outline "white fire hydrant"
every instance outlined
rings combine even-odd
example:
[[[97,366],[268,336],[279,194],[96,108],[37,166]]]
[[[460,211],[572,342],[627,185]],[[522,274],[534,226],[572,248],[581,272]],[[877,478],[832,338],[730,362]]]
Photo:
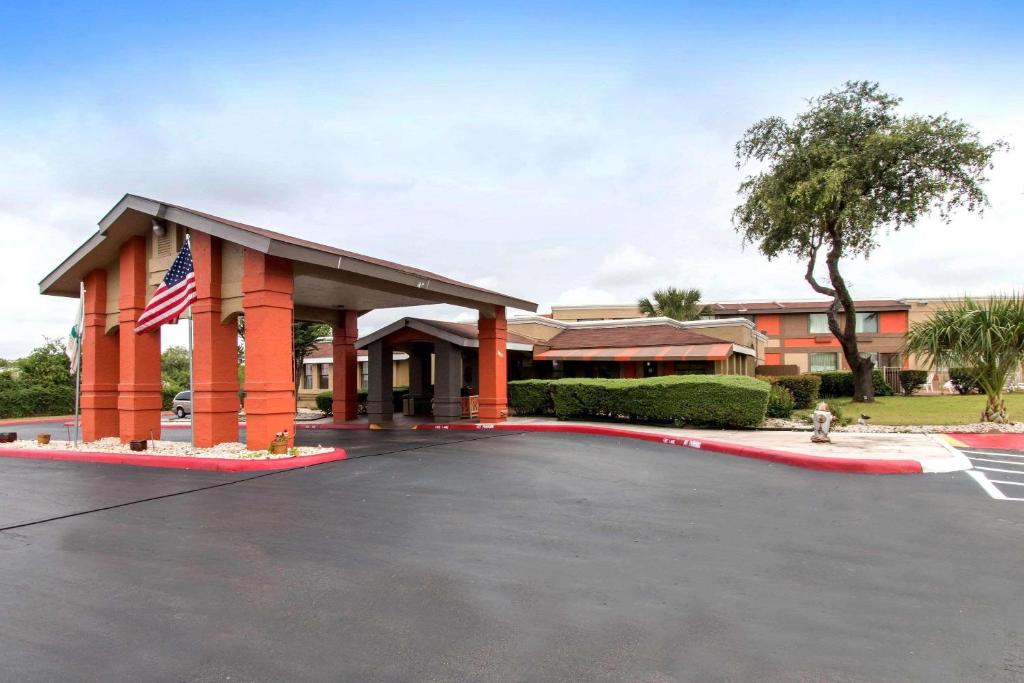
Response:
[[[825,402],[820,402],[811,416],[813,431],[811,441],[815,443],[830,443],[829,431],[834,417],[829,410],[829,405]]]

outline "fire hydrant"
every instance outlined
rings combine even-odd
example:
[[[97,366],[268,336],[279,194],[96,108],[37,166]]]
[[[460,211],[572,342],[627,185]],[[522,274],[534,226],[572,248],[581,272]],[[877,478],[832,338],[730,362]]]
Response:
[[[829,431],[834,417],[829,410],[829,405],[825,402],[820,402],[811,416],[813,431],[811,441],[815,443],[830,443]]]

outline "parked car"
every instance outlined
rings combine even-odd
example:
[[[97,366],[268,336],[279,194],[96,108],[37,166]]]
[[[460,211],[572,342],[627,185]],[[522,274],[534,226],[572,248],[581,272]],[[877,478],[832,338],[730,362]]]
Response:
[[[184,391],[177,394],[172,401],[171,408],[178,418],[183,418],[187,415],[191,414],[192,410],[191,401],[191,391]]]

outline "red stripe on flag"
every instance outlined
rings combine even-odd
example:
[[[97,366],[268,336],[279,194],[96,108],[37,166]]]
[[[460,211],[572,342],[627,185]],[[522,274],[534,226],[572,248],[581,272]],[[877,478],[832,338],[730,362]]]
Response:
[[[160,305],[154,306],[146,306],[136,324],[147,324],[151,318],[162,317],[167,311],[181,307],[182,310],[188,306],[190,302],[196,298],[196,291],[194,283],[190,283],[184,290],[179,291],[175,297],[169,300],[165,299]],[[182,306],[182,301],[187,302]]]

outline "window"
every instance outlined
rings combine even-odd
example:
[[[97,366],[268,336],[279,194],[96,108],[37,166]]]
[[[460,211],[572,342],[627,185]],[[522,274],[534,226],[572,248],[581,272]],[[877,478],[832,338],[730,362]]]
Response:
[[[368,381],[369,373],[367,360],[359,362],[361,380],[361,389],[365,391],[368,390]]]
[[[877,333],[879,330],[879,317],[878,313],[861,313],[859,311],[856,315],[856,333]]]
[[[838,369],[838,354],[834,352],[818,352],[809,354],[809,360],[810,372],[823,372],[834,371]]]
[[[319,383],[318,385],[321,390],[325,390],[330,388],[330,373],[332,365],[327,363],[318,364],[319,372]]]
[[[306,363],[303,367],[303,375],[302,388],[308,390],[313,388],[313,371],[312,364]]]
[[[880,368],[880,360],[878,352],[861,352],[860,355],[862,358],[866,358],[871,360],[874,368]]]
[[[809,333],[814,334],[829,334],[830,332],[828,325],[826,313],[814,313],[808,315]]]

